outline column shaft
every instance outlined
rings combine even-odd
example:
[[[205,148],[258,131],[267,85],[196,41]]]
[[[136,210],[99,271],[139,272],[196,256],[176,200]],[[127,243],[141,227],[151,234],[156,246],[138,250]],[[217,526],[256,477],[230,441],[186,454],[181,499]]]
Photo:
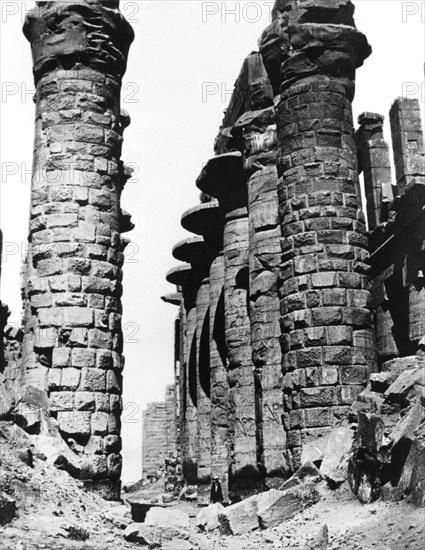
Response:
[[[228,417],[229,395],[226,361],[225,325],[224,294],[224,260],[222,251],[212,263],[210,270],[210,294],[209,298],[210,310],[209,320],[210,324],[210,355],[211,409],[211,472],[213,477],[218,477],[221,484],[224,501],[228,503],[229,445],[229,421]]]
[[[75,441],[81,450],[81,476],[87,485],[108,498],[119,498],[121,459],[120,420],[123,358],[122,351],[121,308],[123,251],[128,242],[119,234],[126,230],[120,205],[121,192],[127,177],[120,159],[123,131],[130,119],[120,111],[120,90],[129,46],[133,38],[132,29],[117,10],[103,3],[72,2],[40,2],[27,16],[24,31],[32,46],[36,92],[36,112],[28,255],[24,280],[24,332],[22,386],[34,385],[48,393],[50,413],[57,418],[60,431],[65,439]]]
[[[371,52],[364,36],[355,27],[351,12],[343,1],[329,3],[316,2],[300,3],[294,0],[287,0],[276,5],[273,24],[263,34],[260,47],[267,70],[276,92],[279,85],[281,93],[277,103],[279,216],[283,235],[280,296],[286,423],[288,430],[288,459],[294,468],[298,465],[303,444],[324,434],[347,413],[348,407],[367,381],[368,373],[375,368],[373,333],[371,329],[370,288],[367,235],[361,205],[356,150],[350,101],[354,95],[354,71]]]
[[[251,333],[248,305],[248,262],[249,230],[247,208],[240,208],[226,214],[224,233],[224,256],[225,274],[224,283],[225,313],[225,334],[228,353],[229,415],[229,423],[234,425],[234,433],[230,451],[231,455],[231,473],[230,486],[240,491],[253,489],[259,482],[257,466],[257,442],[254,368],[252,360]]]
[[[276,152],[277,141],[274,107],[252,113],[250,121],[245,121],[243,135],[245,143],[246,168],[252,172],[247,182],[248,196],[249,242],[249,282],[252,355],[255,368],[255,389],[257,404],[257,427],[260,445],[259,456],[268,476],[283,476],[285,471],[284,449],[286,445],[286,435],[282,424],[283,402],[281,365],[280,330],[279,322],[280,312],[278,290],[281,233],[278,215]],[[246,113],[242,118],[248,118],[251,113]]]
[[[201,283],[197,294],[196,303],[197,327],[196,331],[197,349],[197,408],[198,430],[198,451],[197,466],[198,488],[198,504],[208,504],[209,500],[211,483],[211,433],[210,414],[211,410],[210,393],[210,337],[209,332],[210,328],[209,317],[209,278],[204,278]]]
[[[184,380],[183,414],[182,439],[182,460],[183,472],[185,480],[188,485],[197,485],[198,437],[197,404],[197,357],[196,334],[196,304],[194,303],[187,307],[186,320],[185,351]]]

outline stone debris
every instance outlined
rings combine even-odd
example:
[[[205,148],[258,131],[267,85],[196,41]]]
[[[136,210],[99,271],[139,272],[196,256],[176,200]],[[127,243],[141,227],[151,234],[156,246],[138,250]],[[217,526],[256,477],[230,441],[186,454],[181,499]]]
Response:
[[[185,540],[189,538],[189,530],[183,530],[170,526],[165,526],[149,525],[145,523],[132,523],[127,526],[123,534],[124,539],[129,542],[133,542],[151,547],[160,546],[164,543],[174,540]]]
[[[162,550],[194,550],[194,547],[192,543],[187,540],[175,539],[174,540],[167,542],[166,543],[162,545]]]
[[[310,483],[315,483],[319,482],[323,478],[318,468],[311,462],[306,462],[298,469],[296,473],[287,480],[279,489],[282,491],[295,487],[301,484]]]
[[[16,501],[1,490],[0,495],[0,525],[5,525],[11,522],[14,517],[15,517],[16,513]]]
[[[104,517],[118,527],[124,530],[131,522],[131,507],[125,504],[122,505],[114,506],[109,510],[104,513]]]
[[[220,524],[219,519],[219,514],[223,512],[224,508],[221,503],[217,502],[209,505],[201,510],[196,517],[196,525],[200,530],[208,532],[219,528]]]
[[[293,518],[302,511],[310,506],[317,503],[320,498],[314,483],[308,482],[293,487],[282,492],[280,497],[258,509],[258,518],[261,529],[267,529],[279,524],[287,521]]]
[[[170,508],[152,507],[146,514],[145,524],[161,527],[171,527],[188,532],[190,529],[190,520],[189,515],[182,511],[176,509]]]
[[[326,446],[324,450],[322,462],[320,466],[320,473],[327,481],[331,487],[336,487],[345,481],[348,477],[348,460],[351,453],[354,437],[354,433],[350,428],[340,427],[332,430],[329,434]]]
[[[254,495],[237,503],[227,507],[220,513],[218,517],[220,525],[220,533],[227,535],[238,535],[249,532],[259,527],[258,513],[260,509],[266,506],[270,506],[274,502],[282,496],[283,492],[273,489],[272,490]]]
[[[307,543],[304,550],[327,550],[329,543],[329,536],[328,527],[325,523],[320,529],[317,535],[311,543]]]
[[[386,499],[409,497],[417,506],[424,506],[423,460],[425,409],[421,399],[425,383],[423,362],[418,360],[394,377],[391,369],[383,372],[392,372],[383,384],[377,385],[374,381],[369,384],[369,392],[378,394],[382,401],[381,407],[377,411],[373,401],[369,401],[369,412],[366,407],[359,411],[356,440],[354,444],[354,453],[349,462],[349,476],[350,486],[361,502],[368,503],[381,497],[383,490]],[[392,369],[396,360],[387,367]],[[372,392],[372,387],[382,392]]]

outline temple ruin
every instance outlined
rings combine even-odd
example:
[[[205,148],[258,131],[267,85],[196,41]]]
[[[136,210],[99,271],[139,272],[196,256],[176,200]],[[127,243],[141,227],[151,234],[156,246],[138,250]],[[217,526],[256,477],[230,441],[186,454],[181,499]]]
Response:
[[[252,52],[244,61],[214,146],[215,156],[206,163],[195,184],[201,191],[201,203],[184,212],[181,219],[182,227],[195,235],[175,245],[171,254],[182,262],[168,272],[165,279],[176,287],[176,291],[162,299],[179,307],[175,327],[176,449],[182,475],[166,487],[176,491],[184,484],[197,488],[198,504],[206,504],[212,478],[220,478],[225,502],[269,488],[298,469],[304,445],[321,438],[345,420],[355,399],[364,389],[371,373],[403,368],[421,361],[425,348],[424,251],[425,153],[418,99],[397,98],[390,111],[395,177],[393,182],[389,148],[383,134],[383,114],[363,113],[354,127],[351,104],[355,90],[355,72],[372,52],[365,36],[354,27],[354,7],[348,0],[300,2],[281,0],[275,4],[272,21],[259,40],[259,52]],[[364,213],[360,176],[364,183]]]
[[[396,98],[389,114],[393,159],[384,135],[382,114],[366,112],[354,124],[351,105],[355,94],[355,73],[372,51],[365,37],[354,25],[354,5],[348,0],[277,0],[271,23],[259,39],[259,49],[246,56],[214,145],[214,156],[207,160],[196,182],[201,201],[184,212],[180,224],[191,235],[175,244],[171,254],[178,263],[167,272],[166,279],[174,287],[162,300],[179,308],[174,327],[174,384],[167,387],[165,401],[149,405],[143,416],[143,482],[164,478],[164,490],[177,496],[182,488],[193,491],[200,505],[209,504],[211,481],[219,479],[225,504],[278,486],[299,468],[306,444],[319,440],[346,421],[358,397],[379,399],[363,394],[372,374],[376,394],[394,381],[384,373],[399,374],[413,366],[423,368],[425,356],[425,191],[425,151],[418,99]],[[53,463],[83,482],[85,487],[110,500],[120,500],[122,383],[124,366],[121,304],[125,234],[133,228],[130,214],[122,210],[119,199],[132,170],[121,161],[122,134],[131,120],[120,104],[121,85],[134,33],[120,12],[118,0],[79,0],[71,2],[38,2],[25,18],[24,33],[31,45],[35,86],[35,134],[27,258],[22,271],[23,327],[8,325],[9,308],[0,303],[0,329],[3,335],[0,357],[0,390],[4,408],[1,419],[14,422],[32,435],[47,434],[59,451]],[[415,499],[423,506],[423,491]]]

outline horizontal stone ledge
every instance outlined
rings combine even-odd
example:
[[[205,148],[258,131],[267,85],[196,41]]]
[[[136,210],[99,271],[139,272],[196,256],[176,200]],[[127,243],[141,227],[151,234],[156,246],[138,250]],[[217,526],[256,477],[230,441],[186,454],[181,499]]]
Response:
[[[239,151],[235,151],[215,156],[210,159],[204,167],[196,182],[197,187],[202,191],[220,200],[225,199],[227,195],[239,192],[242,194],[246,191],[246,179],[243,167],[243,156]]]
[[[165,302],[174,305],[180,305],[182,298],[182,293],[180,292],[176,292],[174,293],[170,293],[161,297],[161,300]]]
[[[202,263],[208,255],[209,248],[201,236],[195,236],[180,241],[173,247],[172,252],[173,257],[178,260],[189,263]]]
[[[181,218],[181,224],[183,228],[192,233],[211,238],[215,236],[219,237],[223,228],[222,216],[221,218],[219,205],[217,200],[213,200],[210,202],[202,203],[185,211]]]
[[[188,280],[192,273],[192,267],[188,264],[181,264],[169,270],[166,275],[166,280],[170,283],[179,286],[183,286]]]

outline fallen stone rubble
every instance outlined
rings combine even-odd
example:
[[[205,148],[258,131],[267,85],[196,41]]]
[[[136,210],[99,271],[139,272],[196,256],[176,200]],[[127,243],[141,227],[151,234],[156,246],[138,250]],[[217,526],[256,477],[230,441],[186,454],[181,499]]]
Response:
[[[357,422],[357,432],[353,453],[349,462],[349,480],[351,489],[364,504],[382,498],[400,500],[406,497],[417,506],[421,507],[425,506],[425,361],[415,357],[391,360],[385,364],[381,373],[371,374],[368,386],[359,396],[351,408],[351,418]]]

